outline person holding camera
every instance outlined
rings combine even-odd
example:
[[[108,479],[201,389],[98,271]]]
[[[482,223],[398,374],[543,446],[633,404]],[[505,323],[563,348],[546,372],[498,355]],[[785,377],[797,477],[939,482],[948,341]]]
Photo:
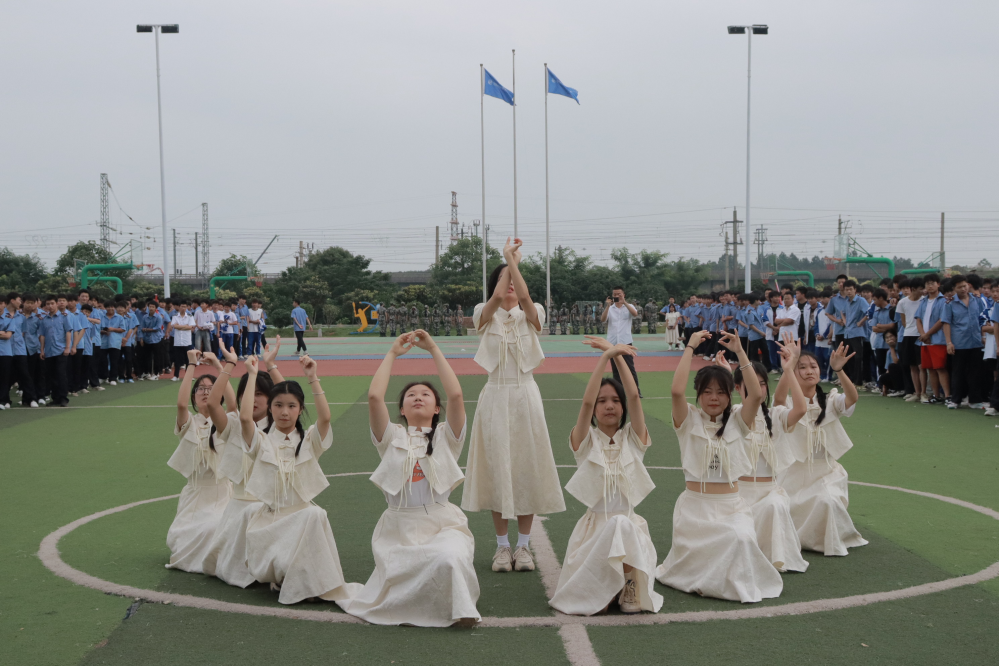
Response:
[[[612,290],[612,296],[607,298],[604,309],[601,315],[601,321],[606,323],[606,338],[611,345],[624,344],[633,346],[632,327],[632,318],[638,315],[636,308],[626,301],[623,288],[615,286]],[[634,364],[634,357],[630,355],[625,355],[624,360],[634,378],[636,386],[640,386]],[[613,377],[620,382],[620,375],[616,364],[612,364]],[[639,398],[642,396],[639,387]]]

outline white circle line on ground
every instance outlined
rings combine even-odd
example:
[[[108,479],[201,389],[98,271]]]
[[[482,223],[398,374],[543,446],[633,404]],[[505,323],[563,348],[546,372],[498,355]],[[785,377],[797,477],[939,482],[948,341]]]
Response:
[[[693,611],[674,613],[582,617],[559,614],[531,617],[484,617],[477,626],[499,628],[538,627],[563,627],[567,625],[607,626],[658,625],[681,622],[696,622],[764,618],[807,614],[865,606],[876,603],[911,598],[976,584],[999,577],[999,561],[975,573],[897,590],[771,606],[724,611]],[[131,503],[85,516],[55,530],[43,539],[37,554],[43,565],[55,574],[71,582],[109,594],[184,607],[292,619],[337,623],[365,624],[362,620],[344,613],[234,603],[187,595],[154,591],[106,581],[77,570],[62,560],[58,548],[60,539],[78,528],[97,519],[146,504],[178,498],[176,494]],[[947,496],[886,485],[852,481],[852,484],[897,491],[938,500],[970,509],[999,521],[999,511]],[[351,475],[368,473],[345,473]]]

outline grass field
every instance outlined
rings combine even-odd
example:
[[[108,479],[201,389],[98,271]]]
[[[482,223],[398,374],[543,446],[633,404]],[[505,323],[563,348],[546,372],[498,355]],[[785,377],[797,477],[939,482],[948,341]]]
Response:
[[[495,574],[488,569],[495,543],[488,514],[468,515],[477,540],[476,563],[481,589],[479,613],[493,621],[473,630],[399,628],[290,619],[184,607],[109,595],[62,579],[45,568],[36,553],[45,535],[79,518],[124,504],[177,494],[185,481],[165,464],[177,443],[171,432],[177,384],[142,382],[75,399],[71,409],[17,409],[0,413],[0,502],[0,664],[259,664],[279,662],[299,664],[593,664],[710,663],[731,659],[746,664],[985,664],[999,661],[999,579],[920,596],[807,614],[638,626],[557,626],[540,574]],[[751,606],[687,595],[656,584],[665,601],[662,614],[778,608],[787,604],[894,591],[977,572],[999,561],[999,521],[963,506],[888,489],[853,484],[850,511],[869,544],[840,559],[805,553],[811,565],[807,574],[785,574],[782,598]],[[844,422],[856,446],[841,460],[854,480],[933,493],[998,510],[999,434],[982,412],[953,411],[864,395],[854,417]],[[234,589],[215,579],[162,568],[169,556],[164,539],[177,502],[166,498],[94,520],[67,534],[58,545],[64,562],[96,578],[151,591],[182,594],[269,609],[281,606],[264,586]],[[315,501],[328,511],[347,580],[365,582],[373,567],[370,538],[385,501],[367,477],[379,461],[368,437],[365,395],[368,377],[324,377],[323,386],[332,405],[335,454],[322,458],[326,474],[338,475]],[[554,450],[563,484],[571,477],[573,458],[565,440],[576,416],[587,373],[538,375]],[[678,467],[680,454],[669,421],[669,371],[641,375],[653,445],[645,459],[648,467]],[[684,486],[680,471],[652,469],[657,488],[637,510],[648,520],[660,562],[670,548],[672,505]],[[544,528],[560,561],[583,506],[566,494],[567,511],[544,520]],[[470,419],[485,376],[462,376]],[[341,613],[334,604],[304,604],[295,609]],[[409,377],[398,377],[389,391],[392,395]]]

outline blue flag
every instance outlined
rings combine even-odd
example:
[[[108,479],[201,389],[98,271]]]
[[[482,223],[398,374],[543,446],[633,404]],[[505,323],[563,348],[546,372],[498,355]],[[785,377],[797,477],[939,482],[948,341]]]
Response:
[[[514,99],[514,93],[504,87],[486,70],[484,70],[485,77],[484,82],[483,94],[497,98],[506,102],[512,106],[515,104]]]
[[[552,94],[557,94],[572,98],[579,103],[577,90],[564,85],[552,71],[548,69],[548,92]]]

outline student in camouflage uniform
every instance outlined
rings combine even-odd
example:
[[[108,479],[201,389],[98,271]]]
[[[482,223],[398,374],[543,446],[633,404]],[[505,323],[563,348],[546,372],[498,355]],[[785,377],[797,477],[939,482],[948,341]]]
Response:
[[[650,298],[644,309],[644,313],[647,324],[647,332],[650,334],[657,334],[658,315],[657,311],[658,307],[653,300]]]

